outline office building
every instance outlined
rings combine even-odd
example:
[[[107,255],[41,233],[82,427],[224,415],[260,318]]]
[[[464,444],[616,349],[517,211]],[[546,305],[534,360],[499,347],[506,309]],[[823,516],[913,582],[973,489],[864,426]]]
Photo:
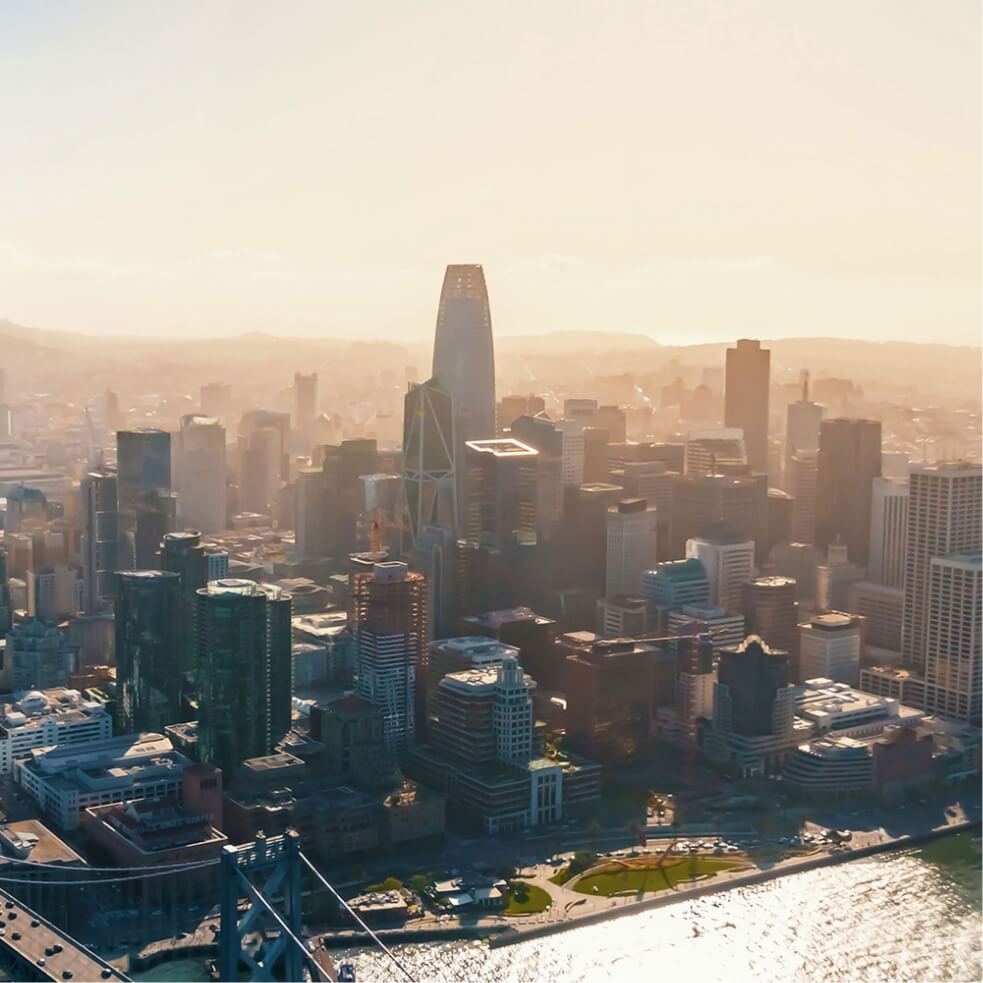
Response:
[[[81,611],[83,589],[81,571],[76,567],[65,564],[44,567],[36,571],[28,571],[26,578],[27,588],[27,614],[43,622],[56,622],[65,617],[77,615]]]
[[[629,639],[595,640],[582,649],[568,656],[566,662],[567,696],[566,725],[567,741],[572,749],[592,759],[607,762],[621,761],[645,753],[648,748],[653,708],[652,702],[654,650],[652,646]]]
[[[102,704],[84,698],[76,689],[55,688],[42,691],[32,690],[17,693],[0,707],[0,775],[6,777],[11,774],[15,760],[26,757],[34,748],[83,745],[112,736],[112,719]]]
[[[745,586],[745,601],[744,610],[747,630],[761,638],[769,648],[784,652],[789,671],[789,680],[798,679],[798,664],[799,624],[795,581],[787,577],[769,576],[754,579]]]
[[[864,580],[866,575],[865,569],[850,562],[847,545],[838,542],[829,544],[826,562],[816,568],[816,582],[815,607],[822,612],[844,610],[848,607],[850,590],[854,584]]]
[[[487,440],[468,441],[465,445],[464,507],[462,520],[465,539],[473,543],[501,550],[515,543],[535,543],[537,520],[537,499],[538,451],[515,438],[495,438]]]
[[[875,478],[872,486],[870,540],[867,574],[870,580],[888,587],[903,588],[907,537],[908,481],[886,478]]]
[[[507,655],[521,660],[520,650],[515,646],[481,636],[460,636],[433,641],[428,646],[426,677],[426,701],[428,716],[436,712],[437,688],[440,682],[446,675],[473,669],[487,669],[497,667]]]
[[[745,539],[754,540],[756,549],[763,557],[767,544],[767,479],[765,475],[716,475],[699,476],[679,475],[673,481],[672,515],[673,559],[684,557],[687,540],[701,535],[705,528],[716,522],[723,522],[731,526]]]
[[[5,690],[14,692],[62,687],[68,684],[70,674],[76,666],[77,650],[68,640],[61,627],[34,619],[27,619],[12,627],[6,634],[6,647],[0,670],[0,679]]]
[[[554,526],[562,517],[565,493],[565,472],[564,449],[566,435],[558,424],[543,413],[534,417],[520,416],[513,421],[510,432],[512,437],[537,450],[537,539],[542,542],[551,538]]]
[[[226,501],[227,467],[225,428],[217,417],[197,415],[185,415],[181,419],[177,442],[176,467],[176,485],[178,493],[178,516],[182,527],[198,530],[205,534],[220,532],[227,527]]]
[[[864,628],[864,644],[866,649],[878,649],[877,657],[878,661],[899,662],[900,658],[904,597],[903,588],[889,587],[869,581],[860,581],[852,583],[849,589],[846,610],[863,618]]]
[[[644,499],[623,499],[608,509],[607,516],[606,584],[605,593],[609,596],[624,594],[636,595],[640,592],[643,573],[657,565],[657,530],[656,509],[648,506]]]
[[[239,423],[237,437],[239,472],[239,510],[264,515],[273,515],[282,484],[289,480],[290,417],[288,413],[255,409],[244,412]]]
[[[743,431],[738,428],[688,430],[686,437],[684,463],[684,474],[698,477],[710,474],[727,473],[734,468],[742,468],[748,464],[748,460]]]
[[[659,562],[672,559],[672,499],[674,474],[663,460],[626,461],[620,467],[609,470],[609,480],[622,488],[622,498],[643,498],[656,509],[657,531],[657,552]]]
[[[532,394],[527,395],[511,395],[503,397],[496,405],[496,436],[504,436],[510,430],[513,422],[520,416],[535,416],[546,411],[545,402],[542,397]]]
[[[383,709],[386,747],[394,754],[402,754],[414,744],[417,720],[422,716],[425,703],[426,637],[425,583],[422,573],[410,571],[404,562],[380,562],[369,572],[352,574],[352,626],[356,648],[355,685],[356,695]],[[417,673],[423,674],[418,686]]]
[[[722,651],[718,667],[718,681],[714,698],[714,724],[717,729],[747,736],[767,735],[786,730],[791,726],[793,689],[788,686],[788,657],[785,651],[773,649],[756,636],[750,636],[745,642],[734,648]]]
[[[983,623],[981,600],[983,596],[983,564],[980,553],[931,558],[926,603],[926,629],[924,653],[925,709],[929,712],[979,725],[983,700],[981,675]]]
[[[182,698],[185,682],[181,664],[182,616],[181,578],[175,573],[156,570],[119,572],[115,606],[115,648],[117,669],[118,714],[123,732],[146,731],[162,732],[167,725],[182,721]]]
[[[459,443],[491,437],[495,432],[495,366],[492,329],[487,289],[482,267],[476,264],[448,266],[443,279],[436,324],[432,372],[433,379],[449,393],[453,402]]]
[[[614,594],[598,599],[596,605],[596,630],[602,636],[608,638],[619,638],[644,636],[655,630],[658,613],[650,603],[646,597],[640,595]]]
[[[137,506],[133,540],[134,548],[134,569],[147,570],[160,568],[160,543],[164,536],[176,529],[178,497],[176,493],[153,490],[145,493],[140,498]]]
[[[294,394],[294,412],[293,427],[297,437],[297,445],[301,453],[309,454],[311,450],[312,427],[318,412],[318,373],[307,373],[295,372],[293,388]]]
[[[83,586],[83,611],[94,614],[112,600],[115,583],[114,576],[121,563],[118,553],[118,538],[119,528],[117,490],[117,475],[103,471],[94,471],[83,476],[80,487],[82,524],[81,547]]]
[[[180,613],[177,619],[177,631],[180,639],[173,657],[190,688],[196,686],[197,645],[195,637],[195,626],[199,608],[198,591],[210,581],[224,579],[228,576],[228,554],[211,552],[202,545],[201,536],[196,530],[168,533],[161,542],[161,570],[178,575],[180,582]]]
[[[171,473],[171,436],[167,431],[151,428],[136,429],[117,432],[118,504],[120,531],[120,554],[119,558],[122,568],[133,568],[136,564],[136,528],[138,512],[147,495],[154,492],[167,493],[172,492]]]
[[[558,686],[559,667],[556,663],[553,643],[556,626],[553,620],[538,614],[527,607],[522,606],[483,612],[461,618],[459,624],[460,635],[480,635],[517,648],[521,664],[543,687]]]
[[[192,766],[192,761],[173,749],[171,739],[155,734],[128,734],[76,745],[34,748],[27,757],[14,761],[14,778],[18,785],[37,802],[45,815],[61,830],[76,830],[86,809],[107,804],[148,799],[181,798],[184,771]]]
[[[862,644],[862,629],[860,619],[853,615],[835,611],[815,616],[812,620],[799,626],[799,674],[801,681],[823,678],[854,686],[858,685]]]
[[[908,522],[902,639],[902,657],[905,663],[923,671],[925,665],[929,586],[932,559],[957,554],[975,554],[981,551],[981,510],[983,506],[983,470],[980,466],[959,462],[913,468],[909,480]]]
[[[199,697],[198,744],[200,761],[215,765],[230,775],[245,759],[268,754],[290,726],[292,684],[291,621],[290,596],[272,585],[259,585],[249,580],[216,580],[197,590],[198,608],[196,623],[198,693]]]
[[[754,471],[768,473],[768,438],[770,371],[770,351],[762,348],[758,340],[740,339],[734,348],[728,348],[726,355],[725,402],[724,417],[725,427],[743,429],[749,464]]]
[[[323,557],[329,554],[329,518],[323,468],[300,468],[297,475],[295,487],[295,545],[301,557]]]
[[[3,531],[8,534],[19,532],[25,526],[45,523],[48,518],[47,500],[45,494],[39,489],[18,485],[6,493],[6,509],[3,522]]]
[[[0,545],[0,641],[4,638],[12,626],[13,614],[13,607],[10,590],[8,570],[8,554],[4,547]]]
[[[653,568],[644,572],[641,586],[642,594],[661,608],[674,609],[688,606],[707,607],[710,603],[710,585],[706,570],[702,562],[694,558],[659,563]]]
[[[709,639],[714,654],[718,655],[723,649],[737,646],[746,636],[744,614],[709,606],[704,607],[687,605],[681,608],[670,610],[666,626],[668,634],[683,634],[690,635],[697,633]]]
[[[785,472],[786,488],[788,492],[788,463],[790,459],[804,452],[810,454],[818,452],[820,431],[823,414],[823,406],[809,400],[808,377],[807,371],[803,376],[803,389],[801,399],[789,403],[786,410]]]
[[[610,438],[607,430],[599,427],[587,427],[583,429],[584,452],[584,464],[583,479],[584,483],[607,481],[609,472],[608,455]]]
[[[793,542],[812,544],[816,541],[816,507],[818,456],[818,451],[801,450],[786,459],[786,489],[793,499],[792,520],[790,535]]]
[[[860,566],[866,566],[868,560],[873,480],[881,476],[881,422],[873,420],[839,418],[824,420],[821,424],[816,483],[816,529],[815,544],[822,549],[839,540],[847,546],[850,558]]]
[[[365,492],[362,476],[380,473],[381,463],[377,443],[373,438],[344,439],[339,445],[324,446],[323,466],[325,489],[325,506],[329,521],[327,546],[334,557],[343,557],[369,545],[371,522],[379,517],[368,518],[364,513],[364,500]]]
[[[457,492],[455,412],[451,395],[433,379],[410,387],[404,402],[404,419],[402,479],[402,525],[407,537],[404,541],[404,551],[417,544],[426,527],[435,527],[447,530],[456,536],[459,523]]]
[[[754,559],[755,545],[753,540],[746,539],[734,529],[722,523],[715,523],[706,529],[703,534],[687,541],[686,556],[700,561],[704,566],[710,586],[710,601],[712,605],[730,612],[742,611],[744,584],[754,578]]]

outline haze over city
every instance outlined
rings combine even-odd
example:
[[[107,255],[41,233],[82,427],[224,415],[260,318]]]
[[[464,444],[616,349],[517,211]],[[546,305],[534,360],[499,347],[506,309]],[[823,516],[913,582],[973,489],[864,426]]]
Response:
[[[633,331],[673,345],[725,340],[744,333],[763,338],[820,336],[978,344],[980,315],[980,8],[970,0],[841,3],[551,3],[531,5],[386,3],[385,9],[301,1],[282,9],[258,2],[167,5],[117,3],[5,4],[0,15],[0,105],[7,135],[0,170],[0,317],[41,328],[180,337],[262,331],[274,334],[420,341],[429,336],[439,271],[448,260],[483,263],[495,288],[496,329],[503,336],[560,330]]]

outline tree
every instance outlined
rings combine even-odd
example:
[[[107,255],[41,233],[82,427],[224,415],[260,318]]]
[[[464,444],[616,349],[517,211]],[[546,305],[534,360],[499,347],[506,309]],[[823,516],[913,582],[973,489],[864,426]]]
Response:
[[[633,843],[638,845],[644,849],[647,842],[647,829],[635,819],[631,819],[627,825],[629,832],[632,837]]]

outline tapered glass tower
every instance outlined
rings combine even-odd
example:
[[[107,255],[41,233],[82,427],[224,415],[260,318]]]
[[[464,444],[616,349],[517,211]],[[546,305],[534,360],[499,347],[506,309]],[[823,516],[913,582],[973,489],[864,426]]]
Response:
[[[495,433],[495,373],[493,338],[488,295],[482,266],[475,264],[447,266],[438,309],[433,360],[433,377],[452,397],[460,442],[493,437]]]

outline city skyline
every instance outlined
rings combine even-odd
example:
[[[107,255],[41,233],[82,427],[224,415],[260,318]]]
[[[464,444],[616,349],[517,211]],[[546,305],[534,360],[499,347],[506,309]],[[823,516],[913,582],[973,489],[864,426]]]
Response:
[[[421,339],[431,332],[435,273],[448,262],[482,262],[489,276],[499,337],[553,330],[637,331],[669,343],[801,335],[979,342],[980,31],[977,5],[869,2],[850,13],[848,32],[839,12],[809,4],[758,3],[739,9],[698,2],[678,8],[632,2],[613,10],[591,3],[485,16],[476,8],[391,8],[386,16],[301,2],[287,16],[253,3],[160,11],[117,4],[7,7],[0,36],[0,98],[13,138],[1,167],[0,317],[38,327],[114,334],[224,335],[256,330],[289,335]]]

